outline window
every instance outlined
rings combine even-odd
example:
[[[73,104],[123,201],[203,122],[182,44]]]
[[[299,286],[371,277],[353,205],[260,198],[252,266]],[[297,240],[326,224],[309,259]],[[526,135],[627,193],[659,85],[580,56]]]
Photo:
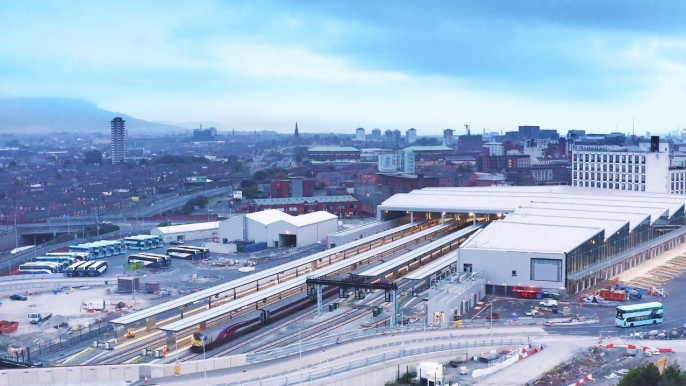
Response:
[[[517,275],[517,271],[515,270],[510,271],[512,272],[512,277],[516,277]]]

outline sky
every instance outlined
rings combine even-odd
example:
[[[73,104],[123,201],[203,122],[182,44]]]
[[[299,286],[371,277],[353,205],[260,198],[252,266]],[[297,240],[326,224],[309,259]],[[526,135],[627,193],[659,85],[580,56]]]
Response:
[[[151,121],[219,123],[221,129],[292,131],[296,120],[301,132],[354,132],[356,127],[406,130],[414,126],[420,135],[436,135],[450,127],[461,135],[467,122],[475,132],[510,131],[521,125],[540,125],[542,129],[632,132],[632,123],[637,134],[664,133],[686,127],[686,4],[682,1],[495,1],[184,1],[0,1],[0,98],[31,97],[62,97],[88,99],[103,108]]]

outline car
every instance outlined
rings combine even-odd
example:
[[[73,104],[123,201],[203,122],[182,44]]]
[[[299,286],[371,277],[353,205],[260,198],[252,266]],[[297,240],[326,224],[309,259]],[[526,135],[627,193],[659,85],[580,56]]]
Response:
[[[551,299],[546,299],[540,302],[540,306],[545,307],[557,307],[558,305],[558,304],[557,300]]]
[[[10,296],[10,299],[14,301],[15,300],[22,301],[26,301],[27,299],[27,297],[23,295],[18,294],[14,294]]]
[[[103,221],[102,224],[105,225],[109,225],[114,224],[110,221]]]

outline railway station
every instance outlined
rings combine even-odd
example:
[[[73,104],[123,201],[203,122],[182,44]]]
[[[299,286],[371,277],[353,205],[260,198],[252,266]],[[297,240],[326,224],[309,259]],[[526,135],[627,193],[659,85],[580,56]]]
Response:
[[[343,268],[361,264],[367,264],[388,254],[405,248],[409,245],[433,237],[456,227],[455,223],[444,225],[438,224],[438,220],[421,220],[388,230],[363,239],[359,239],[341,246],[333,248],[263,271],[258,272],[230,282],[216,286],[146,309],[110,321],[117,327],[118,335],[122,335],[126,327],[137,326],[143,321],[147,330],[152,330],[160,324],[166,323],[179,319],[184,322],[190,320],[190,315],[204,315],[204,310],[213,311],[208,317],[199,316],[194,319],[196,325],[209,321],[224,312],[229,312],[228,319],[237,315],[230,313],[246,307],[241,303],[230,303],[241,298],[257,299],[251,311],[259,308],[258,301],[275,301],[297,292],[299,287],[304,288],[304,275],[315,270],[321,271],[321,267],[333,267],[335,272],[343,273]],[[201,301],[206,301],[207,305],[184,313],[177,310]],[[156,320],[166,314],[167,319],[160,321]],[[303,283],[298,284],[297,279],[302,279]],[[167,315],[171,312],[178,314],[173,316]],[[242,304],[236,307],[231,304]]]

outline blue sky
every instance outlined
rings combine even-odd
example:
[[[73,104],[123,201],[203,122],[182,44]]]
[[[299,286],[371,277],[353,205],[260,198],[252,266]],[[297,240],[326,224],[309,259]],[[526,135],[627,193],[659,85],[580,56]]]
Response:
[[[302,132],[354,131],[356,127],[391,129],[417,128],[420,134],[437,134],[447,127],[462,131],[466,121],[476,130],[507,131],[528,123],[550,129],[630,132],[634,116],[637,133],[666,132],[686,127],[686,10],[685,2],[623,1],[515,1],[324,1],[275,1],[253,2],[229,1],[91,1],[0,1],[0,98],[44,96],[76,97],[91,100],[102,107],[148,120],[181,122],[200,121],[220,123],[223,129],[267,129],[289,132],[297,120]]]

